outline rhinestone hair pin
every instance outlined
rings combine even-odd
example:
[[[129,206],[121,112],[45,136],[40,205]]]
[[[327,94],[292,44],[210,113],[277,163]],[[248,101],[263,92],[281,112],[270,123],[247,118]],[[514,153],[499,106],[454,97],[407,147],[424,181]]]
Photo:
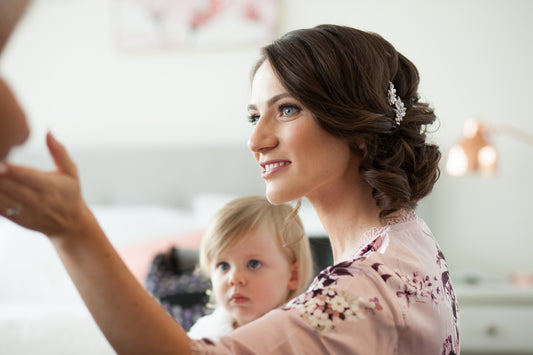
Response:
[[[398,127],[406,114],[406,109],[403,102],[402,101],[398,95],[396,95],[396,91],[393,83],[389,81],[389,85],[388,94],[389,104],[392,106],[395,113],[395,122],[394,127]]]

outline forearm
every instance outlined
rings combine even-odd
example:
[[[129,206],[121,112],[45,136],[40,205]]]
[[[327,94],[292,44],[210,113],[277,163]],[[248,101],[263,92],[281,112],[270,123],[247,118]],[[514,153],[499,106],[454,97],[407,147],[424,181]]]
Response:
[[[55,248],[80,294],[100,328],[111,344],[119,354],[189,354],[189,339],[186,333],[144,289],[132,275],[106,237],[82,197],[77,169],[64,147],[51,134],[47,134],[47,144],[56,167],[54,171],[47,172],[21,166],[9,165],[0,174],[0,214],[27,228],[41,232],[48,236]],[[15,207],[18,213],[7,213]]]
[[[187,354],[189,350],[189,339],[186,333],[148,293],[129,271],[100,228],[92,214],[87,209],[80,223],[77,235],[57,236],[50,238],[53,244],[85,303],[102,331],[110,343],[119,354]]]

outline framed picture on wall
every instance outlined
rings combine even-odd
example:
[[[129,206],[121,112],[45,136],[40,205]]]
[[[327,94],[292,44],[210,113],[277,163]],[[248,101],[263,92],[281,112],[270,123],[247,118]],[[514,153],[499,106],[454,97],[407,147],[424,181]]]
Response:
[[[277,33],[278,23],[279,0],[114,0],[117,37],[119,47],[130,49],[165,48],[218,47],[238,46],[249,44],[263,44],[275,37]]]

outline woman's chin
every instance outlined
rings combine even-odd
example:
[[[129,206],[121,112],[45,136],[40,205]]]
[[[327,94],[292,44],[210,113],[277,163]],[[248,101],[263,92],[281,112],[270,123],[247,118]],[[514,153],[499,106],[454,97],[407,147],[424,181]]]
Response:
[[[285,191],[278,189],[270,188],[268,184],[267,183],[266,192],[266,197],[269,202],[274,205],[277,205],[289,202],[297,199],[301,197],[299,196],[295,196],[297,197],[292,196],[295,194],[290,194],[286,191]]]

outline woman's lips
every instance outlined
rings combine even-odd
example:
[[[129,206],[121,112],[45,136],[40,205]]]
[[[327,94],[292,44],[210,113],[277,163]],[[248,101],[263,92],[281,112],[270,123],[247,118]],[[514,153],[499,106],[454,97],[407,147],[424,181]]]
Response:
[[[291,162],[286,160],[272,160],[261,163],[260,164],[263,169],[262,176],[263,178],[267,178],[271,176],[277,172],[287,167],[291,164]]]

